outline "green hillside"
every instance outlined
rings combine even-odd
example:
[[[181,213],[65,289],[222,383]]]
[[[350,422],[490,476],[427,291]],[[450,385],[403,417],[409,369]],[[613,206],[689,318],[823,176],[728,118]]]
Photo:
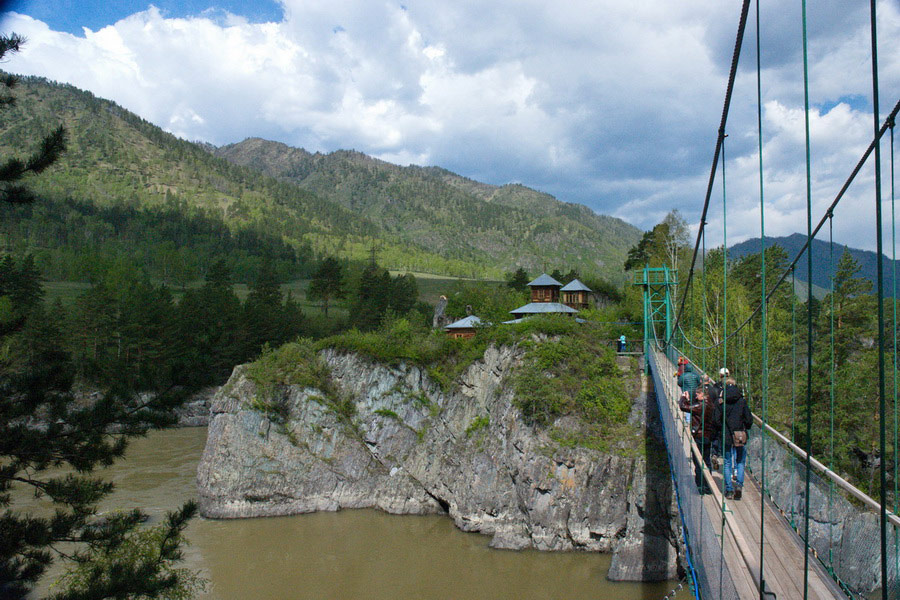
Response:
[[[340,151],[328,154],[314,154],[279,143],[252,138],[239,143],[220,148],[214,152],[234,163],[255,168],[364,215],[383,229],[411,243],[477,264],[500,264],[505,271],[521,266],[530,271],[573,268],[586,273],[597,273],[619,280],[627,249],[639,239],[640,231],[621,220],[599,215],[584,206],[560,202],[551,196],[520,185],[493,186],[473,181],[437,167],[398,166],[352,151]]]
[[[252,140],[218,149],[178,139],[119,106],[71,86],[52,83],[40,78],[22,78],[16,93],[18,103],[0,113],[0,151],[5,155],[18,153],[59,122],[68,128],[69,149],[58,164],[34,181],[33,188],[48,206],[68,206],[53,213],[56,232],[38,235],[40,215],[17,213],[14,227],[5,227],[5,246],[32,251],[57,243],[75,205],[78,219],[95,208],[100,210],[99,238],[116,237],[120,224],[108,220],[110,209],[128,209],[109,218],[129,220],[129,211],[154,214],[153,222],[182,218],[201,219],[207,232],[215,232],[212,222],[221,223],[228,235],[264,240],[263,247],[292,248],[301,261],[328,253],[350,259],[365,259],[374,245],[380,262],[388,268],[454,276],[499,277],[521,265],[530,271],[571,268],[620,280],[625,253],[641,233],[622,221],[595,214],[585,207],[558,202],[552,197],[521,186],[491,186],[468,180],[439,168],[399,167],[353,152],[313,154],[271,142]],[[191,226],[165,240],[180,247],[189,243]],[[136,242],[131,238],[118,242],[133,248]]]

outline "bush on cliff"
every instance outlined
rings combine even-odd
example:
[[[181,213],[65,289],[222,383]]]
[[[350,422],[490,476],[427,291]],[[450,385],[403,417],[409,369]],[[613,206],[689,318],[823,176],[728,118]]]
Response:
[[[366,332],[353,330],[315,342],[304,338],[275,350],[266,349],[260,359],[248,367],[247,375],[261,387],[263,398],[269,398],[277,386],[296,385],[320,389],[329,405],[342,406],[350,400],[341,400],[319,351],[327,349],[356,353],[386,365],[413,364],[428,370],[428,375],[446,391],[457,385],[459,375],[483,356],[489,346],[517,346],[524,350],[524,357],[509,381],[515,392],[515,402],[528,422],[541,426],[552,426],[560,417],[571,416],[578,420],[580,431],[553,429],[552,433],[561,443],[607,449],[612,439],[626,432],[631,403],[625,376],[616,363],[614,352],[602,344],[603,329],[590,323],[580,324],[569,318],[549,316],[529,319],[521,323],[483,328],[471,340],[452,339],[445,334],[400,318],[389,320],[379,330]],[[267,404],[262,403],[257,408],[268,413]]]
[[[625,386],[624,377],[615,360],[615,354],[611,349],[598,345],[589,327],[582,327],[565,335],[532,339],[523,342],[526,351],[523,363],[514,379],[517,403],[527,419],[536,424],[547,425],[557,418],[566,415],[573,415],[584,421],[603,423],[623,423],[627,418],[631,405]]]

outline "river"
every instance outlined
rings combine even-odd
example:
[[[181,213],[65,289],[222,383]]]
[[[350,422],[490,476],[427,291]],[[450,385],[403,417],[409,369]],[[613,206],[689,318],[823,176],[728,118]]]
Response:
[[[200,571],[211,582],[205,600],[283,599],[386,600],[418,599],[525,600],[577,599],[660,600],[677,585],[677,581],[654,584],[614,583],[605,580],[611,557],[594,553],[513,552],[490,549],[488,536],[461,532],[444,516],[393,516],[374,510],[352,510],[287,517],[228,520],[194,519],[186,532],[191,544],[185,552],[186,566]],[[148,437],[134,440],[124,460],[103,471],[104,477],[116,483],[116,492],[101,505],[102,511],[141,507],[158,523],[160,516],[196,495],[195,471],[207,437],[205,427],[152,432]],[[675,597],[683,600],[692,596],[685,589]]]

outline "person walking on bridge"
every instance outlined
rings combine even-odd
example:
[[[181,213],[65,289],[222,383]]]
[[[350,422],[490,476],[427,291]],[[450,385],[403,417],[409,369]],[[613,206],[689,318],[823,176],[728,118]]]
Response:
[[[683,391],[682,395],[691,400],[694,396],[694,392],[700,387],[701,381],[699,374],[695,372],[693,367],[690,362],[685,361],[682,372],[677,377],[677,383]],[[685,416],[686,423],[691,424],[691,414],[689,411]]]
[[[723,391],[723,402],[718,405],[715,417],[717,422],[723,425],[721,436],[724,448],[724,463],[723,474],[726,499],[741,500],[746,459],[746,446],[748,438],[748,431],[752,424],[752,416],[741,389],[737,385],[733,378],[727,377]],[[735,473],[735,478],[732,482],[732,469]]]
[[[679,408],[691,415],[691,433],[701,452],[702,459],[707,468],[712,469],[711,458],[711,449],[713,441],[718,437],[719,423],[715,418],[718,402],[710,396],[705,386],[700,386],[696,390],[692,401],[687,394],[683,394],[679,402]],[[701,495],[710,493],[709,487],[704,480],[701,466],[695,457],[694,461],[695,475],[695,482]]]

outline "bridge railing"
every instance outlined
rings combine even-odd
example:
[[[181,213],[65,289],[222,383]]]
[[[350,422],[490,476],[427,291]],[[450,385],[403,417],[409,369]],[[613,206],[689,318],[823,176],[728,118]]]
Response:
[[[725,561],[722,543],[725,535],[733,535],[732,528],[723,519],[722,513],[711,510],[703,500],[694,479],[694,464],[698,461],[702,465],[701,454],[693,440],[677,406],[678,392],[675,388],[674,364],[660,351],[652,347],[647,358],[653,378],[662,429],[684,529],[688,560],[692,574],[694,586],[700,597],[727,600],[739,598],[732,576]],[[704,477],[721,505],[721,498],[709,471],[704,468]]]
[[[880,558],[878,549],[880,504],[819,461],[811,456],[809,545],[812,553],[850,598],[866,598],[881,586]],[[756,427],[749,432],[747,470],[762,487],[763,438],[765,442],[766,479],[764,492],[799,536],[801,540],[805,540],[806,452],[785,436],[753,414]],[[900,517],[888,511],[888,599],[900,600]],[[667,359],[672,365],[683,353],[670,346]],[[697,364],[691,361],[696,373],[705,374]]]
[[[880,504],[811,456],[809,503],[809,544],[811,551],[846,593],[853,598],[868,598],[873,591],[881,588],[881,558],[879,549],[880,527]],[[805,540],[806,452],[770,426],[762,427],[762,421],[754,414],[754,419],[759,428],[753,428],[748,445],[748,470],[758,482],[763,462],[762,442],[765,438],[765,463],[766,469],[765,494],[780,511],[801,538]],[[888,598],[900,600],[900,518],[888,512]]]

